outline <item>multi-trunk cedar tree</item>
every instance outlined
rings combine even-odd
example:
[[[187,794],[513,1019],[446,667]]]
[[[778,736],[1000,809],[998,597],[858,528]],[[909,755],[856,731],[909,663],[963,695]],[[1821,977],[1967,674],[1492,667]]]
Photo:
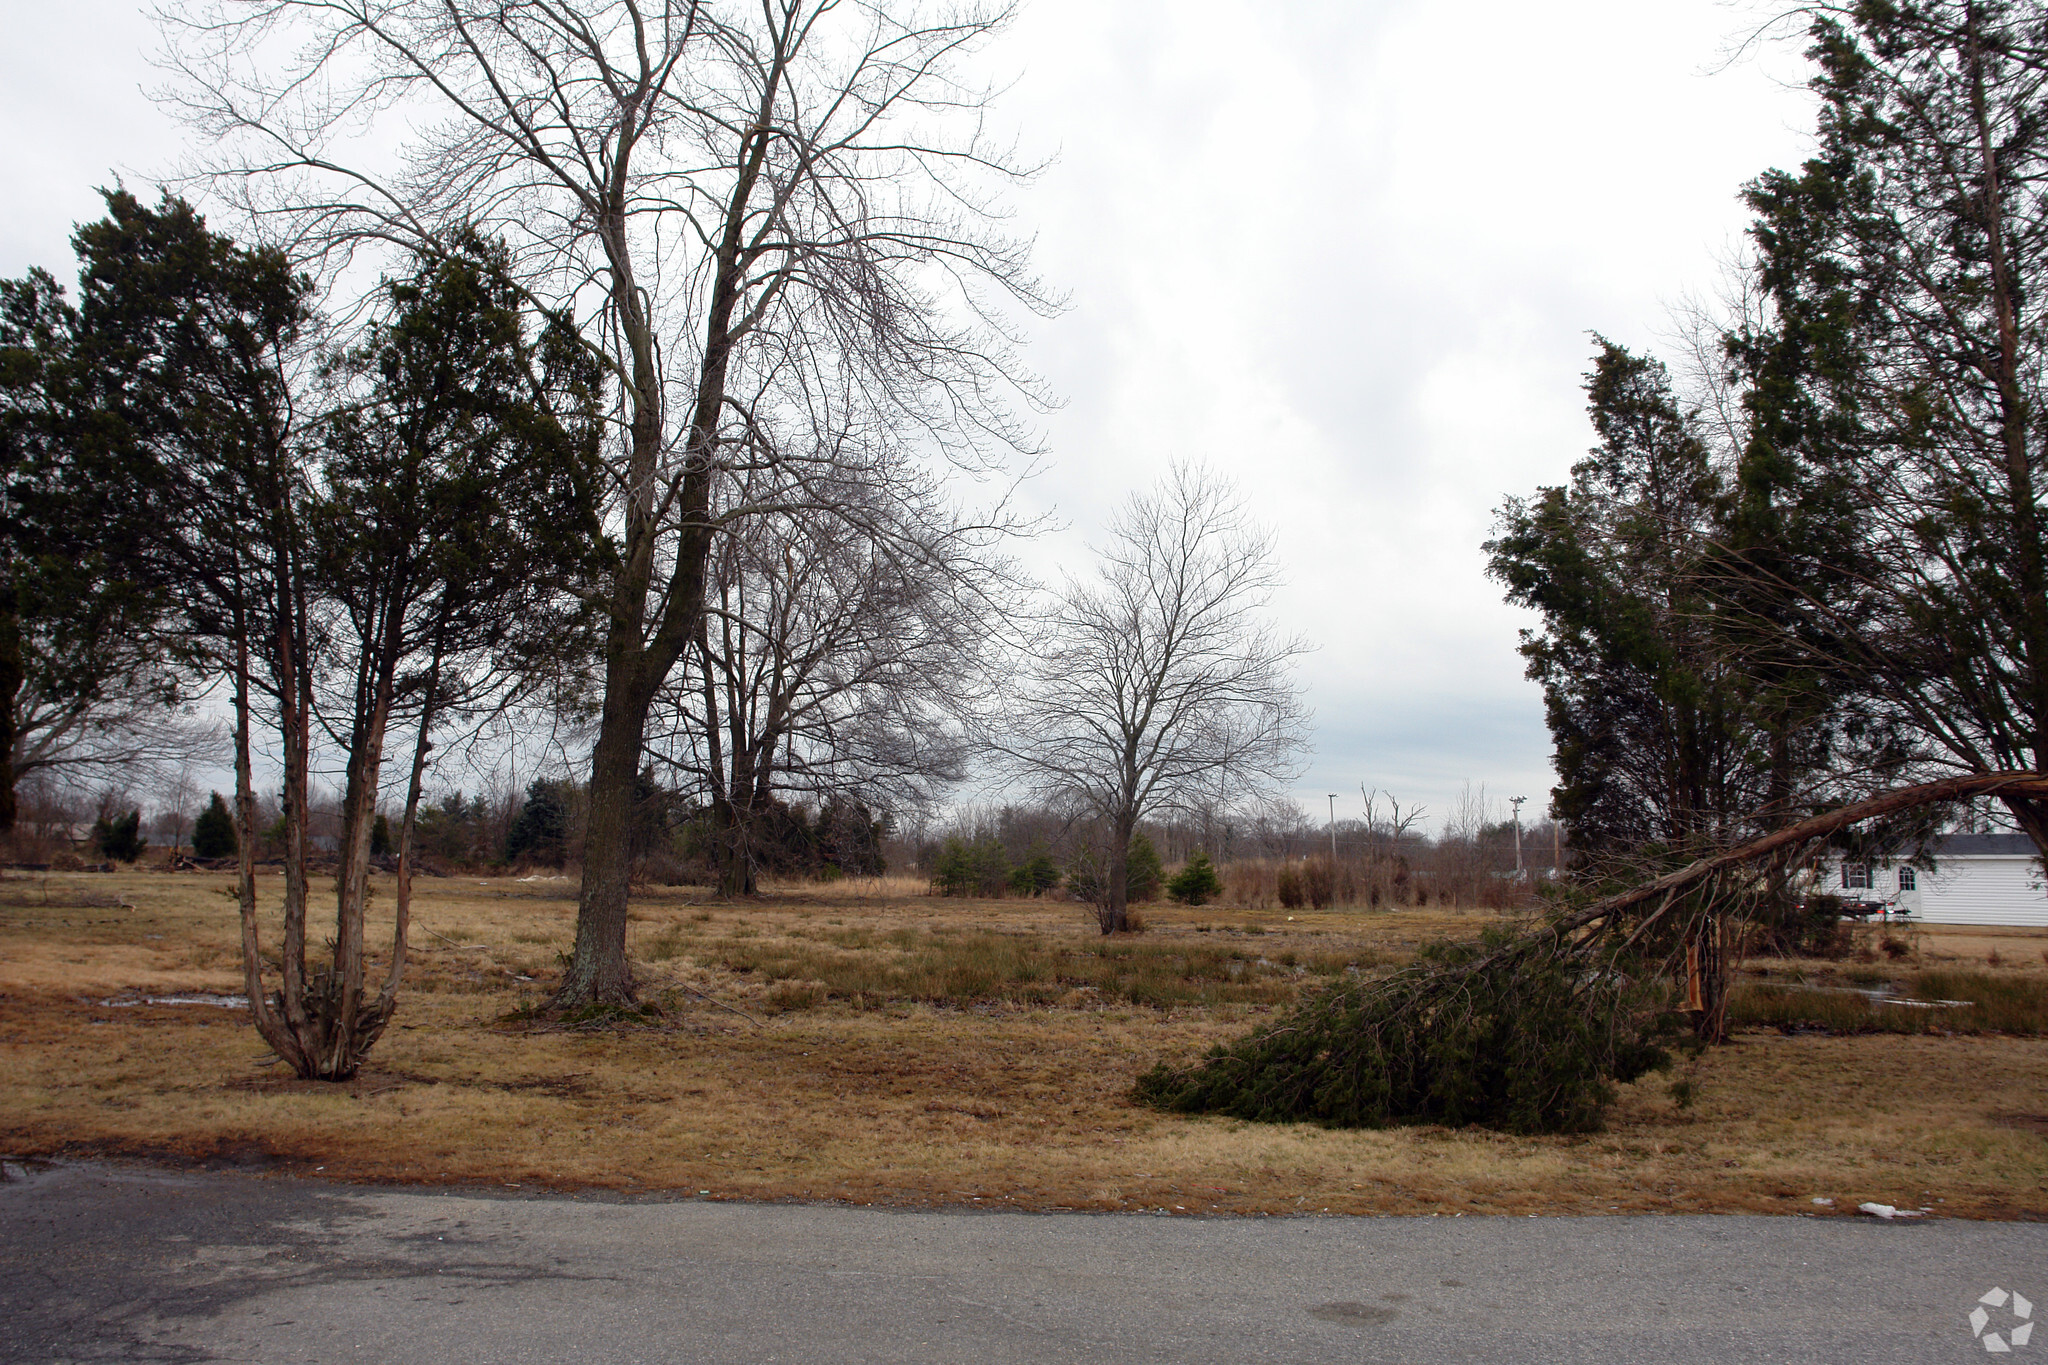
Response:
[[[404,963],[410,835],[431,728],[446,708],[488,692],[490,681],[575,636],[552,607],[566,558],[594,542],[590,467],[597,383],[586,355],[543,318],[534,337],[495,248],[477,241],[386,286],[379,315],[356,350],[322,357],[310,286],[279,253],[241,248],[169,197],[154,210],[115,192],[107,219],[79,230],[82,295],[67,347],[78,376],[65,475],[98,499],[123,571],[158,595],[192,664],[229,678],[234,709],[244,968],[254,1023],[268,1044],[304,1077],[349,1077],[391,1016]],[[417,728],[401,853],[398,929],[381,986],[367,988],[364,940],[368,857],[387,730],[400,717]],[[348,776],[331,961],[308,953],[308,779],[317,728],[344,746]],[[267,994],[258,935],[253,757],[257,722],[273,726],[283,763],[281,837],[285,877],[279,990]]]

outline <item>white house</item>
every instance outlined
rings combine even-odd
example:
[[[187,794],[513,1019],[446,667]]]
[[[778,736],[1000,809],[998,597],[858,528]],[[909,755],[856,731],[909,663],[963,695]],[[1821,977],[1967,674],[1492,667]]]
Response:
[[[1937,866],[1933,872],[1894,862],[1856,863],[1832,857],[1819,870],[1821,888],[1848,899],[1882,904],[1887,914],[1926,923],[2048,927],[2048,891],[2037,850],[2028,836],[2017,834],[1958,834],[1941,837],[1930,849]]]

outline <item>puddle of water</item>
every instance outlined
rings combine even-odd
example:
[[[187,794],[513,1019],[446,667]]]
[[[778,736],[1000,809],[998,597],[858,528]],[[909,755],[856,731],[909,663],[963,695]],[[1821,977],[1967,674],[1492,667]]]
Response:
[[[206,1005],[235,1009],[244,1009],[248,1007],[248,999],[245,995],[174,994],[176,995],[111,998],[98,1002],[103,1006],[116,1008],[135,1007],[146,1005],[156,1006],[173,1005]]]
[[[1973,1002],[1943,999],[1921,1000],[1896,995],[1891,986],[1859,987],[1828,987],[1796,982],[1768,983],[1780,989],[1787,989],[1818,993],[1851,994],[1862,996],[1872,1004],[1924,1009],[1943,1008],[1969,1008]]]

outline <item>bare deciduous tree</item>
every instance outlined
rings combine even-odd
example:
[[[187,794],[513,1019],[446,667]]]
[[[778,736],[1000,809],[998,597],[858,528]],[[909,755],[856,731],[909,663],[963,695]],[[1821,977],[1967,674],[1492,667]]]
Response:
[[[572,312],[584,341],[608,368],[620,400],[610,460],[609,564],[586,589],[606,618],[604,699],[591,766],[589,821],[574,955],[555,1002],[565,1010],[632,999],[635,989],[624,952],[633,794],[650,706],[701,631],[706,561],[719,528],[711,497],[722,471],[775,460],[789,430],[846,430],[848,407],[933,434],[952,460],[981,465],[1025,444],[1004,403],[1030,383],[1017,367],[998,308],[1046,306],[1019,246],[993,233],[992,185],[1016,173],[979,120],[986,94],[961,76],[965,58],[1009,19],[1002,3],[847,5],[828,0],[765,0],[753,7],[673,0],[513,6],[476,0],[225,0],[199,11],[166,13],[178,97],[218,142],[209,182],[308,251],[336,253],[383,241],[432,250],[472,228],[510,242],[518,279],[548,311]],[[352,158],[348,137],[375,116],[410,116],[411,130],[397,165]]]
[[[1307,644],[1278,634],[1262,617],[1277,579],[1270,537],[1252,522],[1231,485],[1203,468],[1177,464],[1156,491],[1133,495],[1115,519],[1095,577],[1066,584],[1032,648],[1000,750],[1005,768],[1053,801],[1084,810],[1101,824],[1103,875],[1097,917],[1105,934],[1126,928],[1127,847],[1141,817],[1226,790],[1240,801],[1296,774],[1308,720],[1291,667]]]
[[[1009,527],[961,515],[910,461],[878,459],[864,474],[811,488],[821,506],[788,508],[735,522],[711,554],[704,632],[658,704],[651,747],[692,778],[710,806],[717,829],[721,890],[738,896],[754,891],[758,864],[755,829],[779,791],[827,801],[845,797],[884,811],[930,806],[942,785],[963,775],[968,757],[964,718],[989,690],[984,648],[1013,597],[1011,570],[992,545]],[[728,500],[752,502],[745,480],[733,480]]]

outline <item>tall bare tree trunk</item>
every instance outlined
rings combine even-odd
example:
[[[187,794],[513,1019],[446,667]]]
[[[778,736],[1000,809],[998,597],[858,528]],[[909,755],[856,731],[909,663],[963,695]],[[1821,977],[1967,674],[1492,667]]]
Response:
[[[777,87],[771,83],[762,100],[762,121],[743,141],[742,173],[729,202],[707,314],[706,340],[684,454],[686,468],[673,514],[671,577],[659,603],[651,603],[658,546],[666,528],[656,523],[653,498],[662,439],[662,390],[656,343],[628,264],[623,201],[615,204],[613,308],[632,341],[635,404],[629,474],[625,561],[611,596],[604,699],[599,737],[593,753],[582,882],[574,956],[550,1006],[567,1011],[633,1002],[636,989],[624,949],[630,887],[632,803],[653,695],[702,626],[710,532],[711,483],[733,349],[732,316],[741,296],[744,270],[740,257],[747,210],[766,152]],[[656,629],[651,642],[643,634],[652,604]]]
[[[1126,932],[1129,926],[1128,905],[1129,851],[1136,818],[1127,808],[1118,811],[1111,824],[1110,843],[1105,859],[1106,884],[1103,890],[1100,918],[1102,933],[1107,934]]]
[[[571,963],[554,998],[554,1007],[566,1010],[632,1004],[636,990],[625,948],[632,854],[633,804],[648,703],[637,692],[609,678],[600,732],[593,754],[576,939]]]
[[[382,1026],[383,1001],[365,1011],[364,937],[369,890],[370,845],[386,735],[392,707],[399,650],[396,607],[387,613],[386,638],[358,695],[357,733],[352,735],[343,814],[343,842],[337,878],[337,924],[333,975],[339,994],[327,1023],[326,1070],[340,1076],[353,1075]],[[364,706],[362,691],[370,694]]]
[[[392,957],[370,1022],[365,1025],[359,1049],[365,1053],[383,1032],[395,1012],[397,995],[406,963],[413,874],[413,850],[427,756],[432,746],[430,736],[437,716],[442,662],[440,647],[437,643],[428,672],[409,773],[406,801],[400,827],[394,909]]]
[[[295,614],[289,587],[279,586],[272,642],[283,766],[282,814],[284,827],[284,920],[282,969],[284,1017],[297,1042],[302,1077],[318,1071],[320,1052],[308,1005],[305,965],[308,895],[306,876],[309,734],[299,655],[294,638]],[[288,586],[290,577],[284,552],[279,552],[279,577]]]

